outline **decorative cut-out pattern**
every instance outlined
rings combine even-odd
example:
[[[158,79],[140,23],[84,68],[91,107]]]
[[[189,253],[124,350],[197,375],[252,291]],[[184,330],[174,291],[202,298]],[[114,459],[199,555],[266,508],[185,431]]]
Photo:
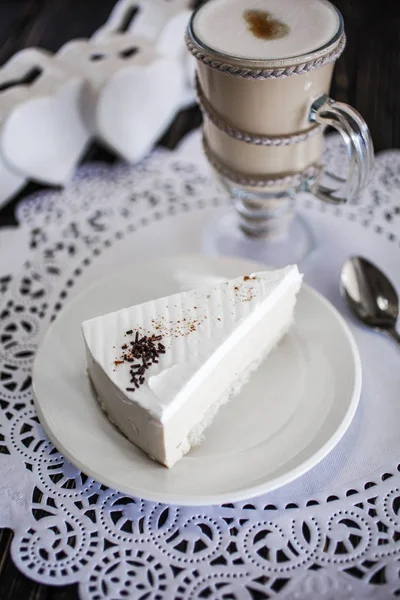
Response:
[[[35,350],[47,326],[73,294],[102,257],[106,258],[123,242],[162,224],[170,233],[175,215],[180,219],[175,240],[183,230],[185,214],[224,204],[228,200],[202,169],[173,154],[159,152],[137,167],[92,165],[83,167],[65,191],[40,193],[19,204],[18,220],[30,229],[31,248],[22,272],[0,276],[0,453],[0,512],[4,526],[13,527],[12,556],[19,569],[35,580],[49,584],[78,582],[83,599],[99,600],[120,598],[256,600],[278,596],[288,599],[388,598],[399,594],[400,516],[400,466],[395,462],[348,485],[335,486],[325,482],[324,493],[267,496],[233,504],[198,508],[167,506],[130,497],[102,486],[76,469],[52,446],[37,418],[32,402],[31,373]],[[400,153],[392,152],[379,156],[372,185],[361,205],[340,208],[328,207],[306,197],[300,200],[303,211],[338,224],[347,223],[364,226],[379,243],[389,244],[393,253],[399,253],[397,222],[400,215],[396,193],[400,179]],[[334,137],[327,150],[331,167],[341,169],[343,154]],[[176,241],[176,251],[184,252],[184,242]],[[382,399],[386,387],[379,388]]]

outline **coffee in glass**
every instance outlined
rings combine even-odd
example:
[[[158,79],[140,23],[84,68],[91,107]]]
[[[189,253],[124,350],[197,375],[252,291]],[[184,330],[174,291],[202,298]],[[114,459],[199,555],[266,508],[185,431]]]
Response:
[[[197,60],[197,91],[204,118],[203,138],[205,151],[209,161],[232,196],[237,213],[236,223],[232,212],[215,223],[208,232],[208,239],[218,252],[239,254],[277,264],[300,261],[309,251],[312,244],[309,233],[302,223],[293,219],[295,196],[300,191],[309,191],[325,201],[340,203],[356,199],[368,183],[373,163],[373,147],[368,128],[357,111],[345,104],[336,102],[328,97],[335,62],[345,47],[343,20],[338,10],[328,0],[208,0],[194,12],[187,33],[187,46]],[[322,154],[324,129],[328,124],[341,132],[349,154],[349,171],[346,180],[336,181],[337,189],[332,189],[323,184]],[[255,242],[249,238],[264,238],[263,243]]]

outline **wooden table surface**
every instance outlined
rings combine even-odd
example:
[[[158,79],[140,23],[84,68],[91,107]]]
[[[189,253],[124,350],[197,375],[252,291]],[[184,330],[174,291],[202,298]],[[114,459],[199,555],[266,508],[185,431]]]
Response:
[[[376,151],[400,146],[400,0],[372,0],[368,3],[364,0],[333,0],[344,16],[348,42],[346,49],[336,66],[332,88],[332,95],[335,99],[352,104],[362,115],[370,127]],[[88,37],[105,22],[116,0],[0,0],[0,66],[21,48],[36,46],[55,52],[70,39]],[[78,598],[76,585],[57,587],[44,586],[31,581],[17,571],[8,553],[13,533],[9,530],[2,530],[0,534],[0,600],[73,600]],[[173,149],[183,135],[202,122],[197,107],[180,113],[159,144]],[[14,211],[17,201],[43,186],[29,183],[16,198],[0,211],[0,226],[15,224]],[[83,161],[114,161],[115,157],[96,145],[92,145]]]

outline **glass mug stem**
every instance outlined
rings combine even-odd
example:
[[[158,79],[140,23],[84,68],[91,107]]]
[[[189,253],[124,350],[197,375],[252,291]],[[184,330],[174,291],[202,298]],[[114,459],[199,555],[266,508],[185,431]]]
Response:
[[[347,179],[334,178],[342,183],[338,188],[330,188],[321,184],[317,181],[306,182],[305,188],[321,200],[335,204],[355,201],[360,195],[367,185],[373,169],[374,158],[373,143],[367,126],[359,113],[354,109],[346,104],[335,101],[325,94],[314,101],[310,111],[309,121],[335,128],[341,135],[346,147],[349,159],[349,171]]]
[[[279,192],[268,192],[253,194],[247,191],[245,192],[239,188],[234,189],[230,188],[230,192],[233,198],[234,204],[239,220],[239,226],[242,231],[250,237],[259,238],[279,239],[286,236],[294,215],[294,202],[296,193],[295,189],[291,189]]]

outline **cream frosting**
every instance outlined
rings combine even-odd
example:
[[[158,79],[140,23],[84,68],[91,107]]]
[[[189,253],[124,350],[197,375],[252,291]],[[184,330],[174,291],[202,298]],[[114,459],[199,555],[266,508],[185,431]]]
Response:
[[[279,270],[260,272],[147,302],[86,321],[82,325],[88,356],[89,374],[108,415],[112,420],[115,405],[116,422],[123,417],[124,410],[135,427],[132,441],[143,447],[150,453],[151,441],[148,433],[144,434],[147,421],[154,426],[165,428],[164,437],[159,437],[158,448],[164,444],[166,459],[161,461],[155,451],[156,458],[168,466],[178,458],[168,459],[168,434],[171,439],[171,452],[176,453],[177,441],[185,441],[185,453],[190,447],[187,442],[189,432],[211,407],[231,386],[233,381],[240,379],[243,362],[243,371],[277,341],[292,321],[295,296],[300,286],[302,278],[295,265]],[[121,348],[134,342],[136,331],[139,336],[162,336],[155,344],[162,343],[166,353],[157,356],[158,362],[151,364],[143,374],[144,382],[132,392],[130,371],[132,364],[123,359],[128,351]],[[138,432],[131,409],[140,410],[141,432],[146,438],[142,445],[136,439]],[[275,310],[273,327],[254,333],[259,325],[265,327],[271,309]],[[221,391],[216,399],[211,398],[213,389]],[[237,353],[242,344],[243,358]],[[229,355],[235,356],[229,367]],[[210,384],[217,373],[218,381]],[[282,310],[276,308],[281,302]],[[193,400],[192,410],[188,407]]]
[[[290,282],[299,276],[296,267],[287,267],[286,269],[253,274],[246,280],[242,277],[220,283],[211,287],[205,286],[198,289],[162,298],[127,308],[84,322],[82,326],[86,343],[95,361],[99,363],[112,381],[130,401],[135,401],[161,421],[180,406],[201,378],[205,377],[222,355],[233,345],[240,342],[240,338],[259,317],[260,306],[264,310],[275,301],[275,296],[283,292]],[[133,340],[135,331],[142,335],[160,335],[167,352],[159,357],[159,363],[152,365],[146,373],[146,382],[134,392],[125,391],[130,387],[129,363],[115,364],[124,353],[121,347]],[[133,334],[125,334],[132,329]]]

